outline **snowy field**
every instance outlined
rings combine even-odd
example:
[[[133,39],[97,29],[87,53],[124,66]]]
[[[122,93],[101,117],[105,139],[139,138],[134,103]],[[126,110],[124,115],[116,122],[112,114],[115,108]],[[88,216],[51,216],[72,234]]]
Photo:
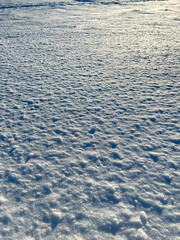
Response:
[[[43,0],[0,0],[0,151],[0,240],[7,240],[156,240],[180,240],[180,156],[179,152],[180,140],[180,88],[179,56],[180,46],[180,4],[179,0],[159,1],[145,1],[93,0],[89,1],[73,0],[55,1]]]

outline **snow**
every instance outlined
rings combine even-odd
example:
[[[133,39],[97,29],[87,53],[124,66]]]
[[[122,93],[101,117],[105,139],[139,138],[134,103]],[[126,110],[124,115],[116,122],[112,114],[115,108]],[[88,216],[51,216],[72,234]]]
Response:
[[[179,222],[180,218],[179,207],[180,190],[179,153],[180,134],[179,127],[179,73],[180,5],[178,0],[160,1],[122,1],[98,0],[88,1],[70,0],[64,1],[20,0],[10,1],[0,0],[0,51],[1,61],[0,73],[1,77],[0,84],[0,239],[47,240],[61,239],[66,240],[99,240],[110,239],[114,240],[179,239],[180,233]]]

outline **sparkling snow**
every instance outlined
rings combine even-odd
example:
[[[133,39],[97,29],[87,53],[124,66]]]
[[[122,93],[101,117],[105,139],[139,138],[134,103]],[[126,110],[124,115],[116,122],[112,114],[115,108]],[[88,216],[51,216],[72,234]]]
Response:
[[[67,0],[13,0],[0,0],[0,163],[0,239],[5,240],[106,240],[162,240],[180,240],[180,174],[179,170],[180,160],[179,148],[180,140],[179,122],[180,118],[180,74],[179,70],[180,30],[180,4],[178,0],[156,1]]]

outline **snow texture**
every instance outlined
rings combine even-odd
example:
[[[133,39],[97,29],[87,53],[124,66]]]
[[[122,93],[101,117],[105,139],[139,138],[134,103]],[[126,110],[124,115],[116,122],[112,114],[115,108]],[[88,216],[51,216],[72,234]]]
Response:
[[[180,76],[179,72],[180,16],[180,3],[176,0],[163,1],[75,0],[60,1],[24,0],[0,0],[0,126],[0,239],[5,240],[62,240],[163,240],[180,240],[180,193],[179,150],[180,138],[179,121],[180,111],[179,98]]]

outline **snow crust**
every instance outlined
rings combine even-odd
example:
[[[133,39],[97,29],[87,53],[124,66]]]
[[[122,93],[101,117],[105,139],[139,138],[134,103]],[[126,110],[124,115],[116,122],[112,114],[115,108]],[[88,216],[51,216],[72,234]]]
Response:
[[[180,113],[179,96],[179,73],[180,5],[177,0],[145,2],[117,1],[9,1],[0,0],[0,73],[1,77],[0,82],[0,239],[5,240],[15,239],[30,240],[67,240],[97,240],[112,239],[116,240],[179,239],[180,233],[179,223],[180,219],[179,204],[180,195],[179,148],[180,141],[179,120]]]

